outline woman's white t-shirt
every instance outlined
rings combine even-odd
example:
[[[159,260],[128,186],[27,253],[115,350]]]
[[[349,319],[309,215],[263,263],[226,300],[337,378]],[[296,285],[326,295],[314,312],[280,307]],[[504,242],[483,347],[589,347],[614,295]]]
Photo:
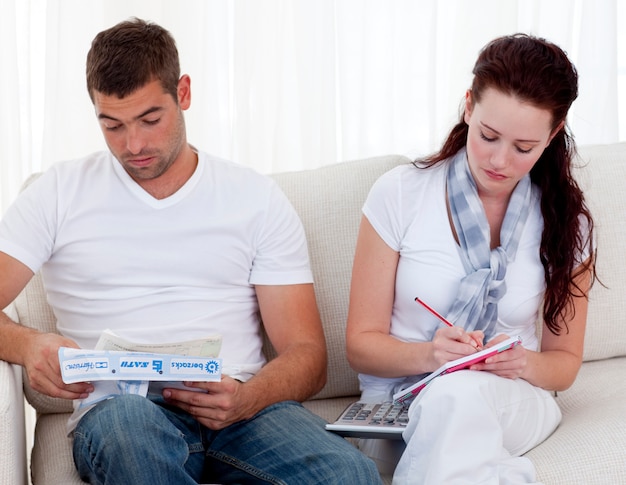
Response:
[[[414,300],[419,297],[444,316],[455,299],[460,282],[465,272],[449,220],[446,203],[446,176],[448,164],[445,162],[428,169],[418,168],[411,164],[396,167],[380,177],[371,189],[363,208],[364,215],[387,245],[400,254],[397,270],[394,301],[391,318],[390,334],[403,341],[411,342],[430,341],[442,323]],[[505,279],[507,292],[498,304],[498,318],[495,333],[521,337],[525,348],[537,350],[536,324],[545,290],[544,271],[538,256],[543,224],[538,197],[534,197],[527,222],[522,233],[515,261],[509,262]],[[363,399],[370,401],[386,400],[399,388],[415,380],[416,376],[403,379],[390,379],[360,374]]]

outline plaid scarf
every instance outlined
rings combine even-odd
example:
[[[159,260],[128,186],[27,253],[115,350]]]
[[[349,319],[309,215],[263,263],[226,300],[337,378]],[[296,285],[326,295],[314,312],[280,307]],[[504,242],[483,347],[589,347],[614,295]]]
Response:
[[[486,341],[493,337],[498,316],[497,303],[506,293],[505,275],[508,262],[514,261],[521,235],[528,216],[532,193],[532,186],[529,174],[521,179],[512,193],[503,222],[500,235],[501,246],[490,250],[490,228],[480,199],[478,195],[476,184],[470,172],[466,152],[463,148],[451,161],[448,168],[447,183],[448,200],[455,230],[459,240],[459,252],[467,274],[461,281],[457,296],[446,317],[450,321],[468,331],[478,329],[484,332]]]

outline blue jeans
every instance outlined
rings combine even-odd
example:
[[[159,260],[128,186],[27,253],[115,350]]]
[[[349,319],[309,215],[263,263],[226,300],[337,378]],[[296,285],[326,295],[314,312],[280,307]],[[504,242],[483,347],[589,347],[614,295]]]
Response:
[[[160,395],[150,395],[148,399],[134,395],[124,395],[100,403],[80,420],[74,432],[73,452],[75,464],[82,479],[93,484],[122,485],[178,485],[202,483],[242,484],[255,483],[286,484],[380,484],[381,480],[374,463],[344,439],[325,430],[323,420],[305,409],[299,403],[288,401],[269,406],[251,419],[237,423],[219,431],[213,431],[201,425],[192,417],[180,409],[167,405]]]

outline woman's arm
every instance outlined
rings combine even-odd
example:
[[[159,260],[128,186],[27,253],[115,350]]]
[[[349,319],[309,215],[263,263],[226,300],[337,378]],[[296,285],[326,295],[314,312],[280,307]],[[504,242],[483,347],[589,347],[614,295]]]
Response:
[[[372,226],[366,217],[362,217],[356,248],[353,267],[347,328],[347,353],[350,364],[358,372],[385,377],[401,377],[434,371],[444,363],[475,351],[472,338],[460,327],[444,327],[438,330],[432,342],[421,342],[413,343],[403,342],[390,335],[391,315],[394,301],[396,272],[400,255],[385,243]]]
[[[522,377],[537,386],[549,390],[563,391],[573,384],[582,363],[588,304],[588,296],[591,280],[591,270],[587,270],[576,277],[575,284],[584,292],[584,296],[577,296],[573,299],[574,311],[565,322],[568,326],[562,325],[561,335],[554,335],[544,324],[541,342],[541,353],[529,352],[528,363]]]
[[[475,365],[473,369],[493,372],[504,377],[514,378],[521,377],[536,386],[549,390],[561,391],[570,387],[574,381],[580,368],[582,361],[588,302],[587,297],[591,280],[591,270],[587,270],[576,277],[575,282],[585,295],[574,297],[574,312],[568,315],[567,328],[563,328],[560,335],[555,335],[544,325],[542,335],[540,352],[528,351],[521,346],[487,360],[485,364]]]

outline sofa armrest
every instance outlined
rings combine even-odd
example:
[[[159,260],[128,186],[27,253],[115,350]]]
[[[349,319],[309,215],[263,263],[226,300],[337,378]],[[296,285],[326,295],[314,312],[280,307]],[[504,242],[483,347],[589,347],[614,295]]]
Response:
[[[0,361],[0,484],[10,484],[25,485],[27,481],[26,440],[25,431],[24,400],[22,388],[22,380],[21,369],[4,361]]]
[[[20,367],[0,360],[0,483],[24,485],[28,483],[27,476],[25,410],[25,404],[22,381],[22,371]],[[15,308],[12,304],[2,311],[12,319],[17,322],[17,313]]]

